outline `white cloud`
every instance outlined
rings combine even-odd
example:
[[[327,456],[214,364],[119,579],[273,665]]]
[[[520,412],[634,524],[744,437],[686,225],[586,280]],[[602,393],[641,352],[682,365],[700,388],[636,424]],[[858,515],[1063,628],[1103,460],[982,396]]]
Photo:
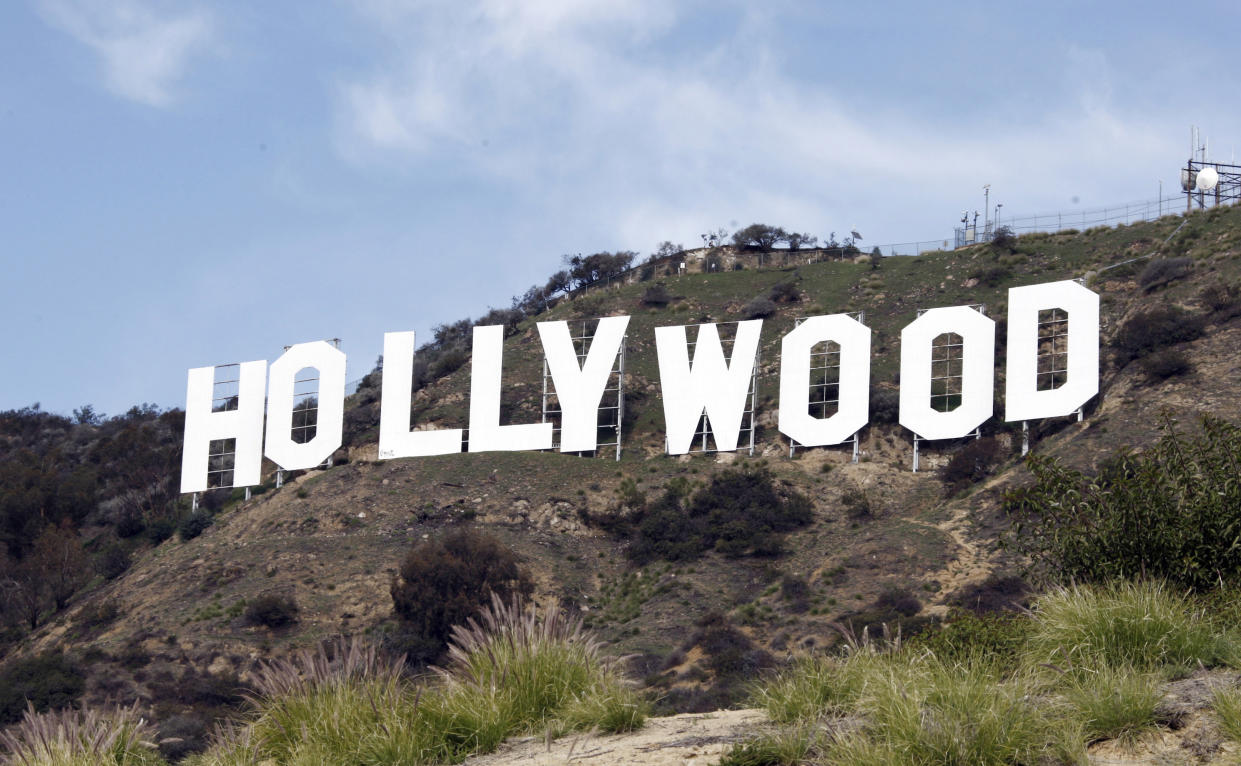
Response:
[[[826,83],[795,78],[781,68],[779,26],[751,7],[739,11],[731,33],[714,34],[709,44],[680,51],[683,27],[702,18],[679,18],[673,4],[662,2],[593,3],[577,0],[538,3],[483,0],[459,4],[376,2],[368,6],[379,29],[404,45],[373,73],[342,85],[339,115],[343,153],[356,160],[386,166],[395,158],[416,164],[450,157],[467,173],[521,185],[548,210],[563,211],[617,237],[616,246],[645,247],[667,236],[690,244],[709,227],[760,220],[822,235],[851,225],[890,238],[942,237],[985,181],[1026,204],[1014,214],[1065,203],[1074,194],[1091,204],[1154,196],[1127,190],[1126,183],[1167,161],[1164,123],[1122,113],[1111,103],[1106,59],[1073,48],[1068,54],[1074,64],[1090,58],[1092,76],[1078,98],[1050,99],[1035,123],[1004,122],[1002,113],[985,125],[928,118],[919,104],[890,104],[883,115],[855,107]],[[488,139],[489,151],[473,150]]]
[[[152,106],[168,106],[174,99],[173,87],[182,76],[191,57],[211,47],[214,28],[212,16],[201,8],[159,15],[136,0],[42,0],[40,7],[46,20],[91,49],[101,58],[107,87],[122,97]]]

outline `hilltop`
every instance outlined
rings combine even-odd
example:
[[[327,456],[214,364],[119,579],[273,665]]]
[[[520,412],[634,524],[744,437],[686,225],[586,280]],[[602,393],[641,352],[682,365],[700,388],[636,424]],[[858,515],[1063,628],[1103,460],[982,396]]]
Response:
[[[67,489],[73,476],[90,506],[74,518],[92,556],[125,554],[128,564],[90,581],[32,632],[12,631],[8,667],[57,651],[86,672],[83,701],[138,700],[160,721],[165,735],[199,741],[210,717],[229,710],[256,663],[342,633],[400,645],[389,585],[410,546],[460,528],[484,530],[515,552],[531,574],[536,599],[555,599],[580,612],[669,712],[705,712],[737,703],[746,680],[797,655],[837,643],[840,623],[917,632],[959,607],[1004,606],[1024,598],[1023,562],[997,548],[1003,491],[1029,480],[1019,456],[1020,428],[994,418],[982,427],[988,449],[944,481],[947,467],[972,441],[924,444],[922,472],[911,472],[912,436],[894,422],[900,329],[925,308],[980,303],[998,323],[997,374],[1001,376],[1006,289],[1016,286],[1080,277],[1102,297],[1101,391],[1081,420],[1063,418],[1030,424],[1032,450],[1085,469],[1095,469],[1120,449],[1154,443],[1161,417],[1189,423],[1199,411],[1241,422],[1238,286],[1241,281],[1241,209],[1217,209],[1126,226],[1023,236],[1007,247],[985,245],[908,257],[841,259],[819,249],[773,255],[724,248],[681,255],[688,268],[668,268],[674,259],[580,290],[512,323],[506,342],[502,411],[506,423],[538,421],[543,372],[535,322],[629,315],[622,459],[550,453],[493,453],[377,461],[378,376],[370,375],[346,403],[346,445],[333,468],[295,475],[277,490],[267,465],[264,488],[246,501],[240,492],[217,491],[205,499],[212,522],[196,535],[171,533],[189,512],[166,488],[177,462],[179,415],[138,408],[124,421],[77,423],[29,411],[4,420],[3,458]],[[764,316],[754,457],[742,452],[666,457],[653,328]],[[790,459],[788,442],[774,427],[779,340],[801,316],[861,311],[872,330],[872,415],[854,464],[848,446],[800,450]],[[761,483],[784,502],[808,501],[808,516],[756,543],[669,554],[657,545],[640,557],[625,513],[661,501],[670,487],[685,501],[731,482]],[[468,418],[469,360],[450,341],[425,353],[432,362],[413,401],[415,423],[463,428]],[[1152,363],[1153,351],[1123,346],[1119,364],[1112,353],[1127,321],[1164,306],[1201,325],[1201,336],[1176,346],[1181,358]],[[287,620],[247,620],[246,609],[264,597],[297,609]],[[11,547],[22,548],[23,528],[7,529]]]

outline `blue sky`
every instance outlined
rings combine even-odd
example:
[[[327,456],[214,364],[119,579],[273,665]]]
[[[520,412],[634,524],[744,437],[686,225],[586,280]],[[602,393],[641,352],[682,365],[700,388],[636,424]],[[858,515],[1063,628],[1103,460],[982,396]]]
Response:
[[[65,414],[85,402],[113,415],[140,401],[181,407],[188,367],[277,357],[285,344],[339,336],[354,380],[372,367],[386,331],[415,329],[424,340],[434,325],[503,305],[557,268],[562,254],[628,249],[650,254],[661,240],[697,245],[700,232],[761,221],[822,236],[856,227],[867,245],[947,238],[962,209],[981,208],[984,182],[1007,213],[1050,212],[1156,197],[1160,179],[1169,192],[1188,153],[1190,124],[1201,125],[1216,159],[1227,161],[1240,141],[1241,84],[1233,54],[1241,7],[1207,2],[1182,13],[1166,3],[918,3],[670,2],[666,0],[458,0],[451,2],[163,2],[159,0],[35,0],[8,4],[0,14],[0,225],[3,232],[0,315],[7,329],[0,409],[41,404]]]

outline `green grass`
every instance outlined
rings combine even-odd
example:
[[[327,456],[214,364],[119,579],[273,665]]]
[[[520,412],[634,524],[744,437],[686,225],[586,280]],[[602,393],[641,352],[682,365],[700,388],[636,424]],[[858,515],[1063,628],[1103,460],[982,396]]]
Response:
[[[1241,742],[1241,691],[1234,689],[1216,689],[1213,694],[1211,706],[1214,718],[1221,732],[1226,738],[1235,742]]]
[[[1077,586],[1057,589],[1046,594],[1036,603],[1034,626],[1027,643],[1027,661],[1032,664],[1048,663],[1065,672],[1104,667],[1131,667],[1143,671],[1161,669],[1169,673],[1183,672],[1198,665],[1213,666],[1232,661],[1238,648],[1234,639],[1217,631],[1188,598],[1174,593],[1161,584],[1124,582],[1098,587]]]
[[[1002,682],[992,667],[987,664],[948,665],[927,654],[918,658],[894,659],[870,678],[857,706],[867,722],[861,731],[840,738],[826,749],[824,763],[845,765],[894,764],[929,766],[964,764],[979,766],[1043,763],[1076,763],[1084,760],[1082,738],[1074,725],[1057,714],[1053,707],[1031,696],[1022,680]]]
[[[1064,695],[1077,720],[1082,722],[1088,742],[1115,739],[1131,745],[1140,734],[1157,728],[1157,708],[1162,698],[1161,683],[1157,677],[1127,668],[1104,667],[1099,671],[1076,678],[1064,689]]]
[[[267,761],[292,766],[319,764],[422,764],[455,763],[472,753],[490,751],[512,733],[546,733],[556,736],[575,729],[596,729],[608,732],[628,731],[643,725],[647,704],[623,680],[601,653],[600,645],[574,620],[553,606],[541,609],[496,601],[479,619],[454,630],[449,663],[434,682],[415,685],[404,680],[403,662],[386,661],[357,642],[341,643],[267,665],[255,680],[258,695],[252,716],[245,725],[234,729],[209,751],[188,762],[200,766],[250,766]]]
[[[68,709],[38,714],[29,706],[21,721],[0,734],[0,744],[8,753],[3,763],[27,766],[162,766],[165,762],[150,743],[155,737],[153,728],[138,715],[136,708],[120,708],[109,711]]]
[[[719,762],[719,766],[797,766],[806,762],[809,755],[822,750],[824,743],[822,735],[810,726],[798,726],[767,733],[738,743],[724,753]]]

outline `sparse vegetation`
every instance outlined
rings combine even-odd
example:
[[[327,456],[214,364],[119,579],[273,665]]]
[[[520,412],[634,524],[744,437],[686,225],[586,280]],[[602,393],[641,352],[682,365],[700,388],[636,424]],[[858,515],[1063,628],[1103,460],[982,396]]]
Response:
[[[416,544],[403,560],[390,588],[395,613],[400,619],[404,634],[397,648],[416,662],[429,662],[439,657],[447,645],[453,626],[462,624],[490,601],[493,594],[502,599],[529,595],[533,586],[530,576],[522,567],[516,555],[491,535],[467,529],[453,530],[440,538]]]

